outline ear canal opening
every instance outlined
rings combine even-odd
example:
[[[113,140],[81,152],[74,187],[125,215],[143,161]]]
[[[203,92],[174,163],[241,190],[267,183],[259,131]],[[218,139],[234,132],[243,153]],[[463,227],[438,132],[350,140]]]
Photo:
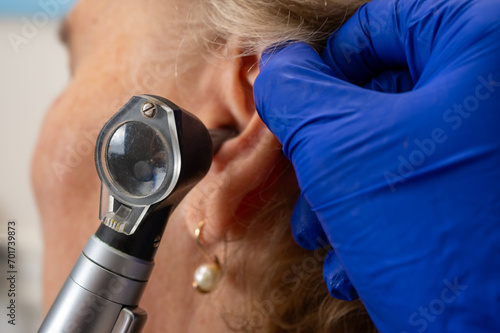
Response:
[[[213,154],[215,155],[220,148],[224,142],[238,135],[239,132],[236,129],[232,128],[220,128],[218,129],[209,129],[209,133],[212,141],[213,147]]]

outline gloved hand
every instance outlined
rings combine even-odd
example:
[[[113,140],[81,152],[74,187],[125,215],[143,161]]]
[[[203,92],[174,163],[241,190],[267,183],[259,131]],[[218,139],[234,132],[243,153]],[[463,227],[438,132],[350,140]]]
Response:
[[[349,295],[349,289],[341,281],[344,274],[349,278],[380,332],[500,332],[500,4],[497,0],[374,0],[361,8],[329,41],[321,56],[304,43],[297,43],[263,56],[260,73],[254,85],[256,106],[263,120],[283,145],[283,150],[294,166],[302,193],[292,219],[295,239],[306,248],[318,247],[325,236],[333,248],[324,264],[325,279],[333,294]]]

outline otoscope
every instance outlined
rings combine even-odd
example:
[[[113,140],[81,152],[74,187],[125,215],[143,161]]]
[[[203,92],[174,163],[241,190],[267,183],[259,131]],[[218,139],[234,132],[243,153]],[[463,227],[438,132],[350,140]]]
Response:
[[[208,172],[214,153],[223,142],[235,133],[230,130],[208,130],[199,119],[163,97],[149,95],[133,96],[102,128],[96,141],[95,158],[97,171],[101,181],[100,219],[101,224],[86,245],[45,318],[38,332],[43,333],[84,333],[88,332],[111,333],[132,333],[141,332],[147,317],[147,313],[138,306],[154,265],[154,257],[159,245],[170,214],[182,199]]]

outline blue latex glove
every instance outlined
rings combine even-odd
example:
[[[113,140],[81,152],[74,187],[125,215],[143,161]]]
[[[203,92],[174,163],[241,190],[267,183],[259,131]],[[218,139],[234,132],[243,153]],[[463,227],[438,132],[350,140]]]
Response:
[[[321,57],[305,44],[297,43],[263,57],[260,72],[254,87],[256,106],[263,120],[282,143],[284,152],[294,165],[302,194],[292,220],[294,235],[299,244],[309,248],[320,246],[325,236],[333,248],[325,263],[325,279],[333,294],[349,295],[345,285],[337,282],[345,275],[349,278],[378,328],[382,332],[499,332],[500,325],[500,2],[496,0],[470,1],[444,0],[375,0],[361,8],[330,40]]]

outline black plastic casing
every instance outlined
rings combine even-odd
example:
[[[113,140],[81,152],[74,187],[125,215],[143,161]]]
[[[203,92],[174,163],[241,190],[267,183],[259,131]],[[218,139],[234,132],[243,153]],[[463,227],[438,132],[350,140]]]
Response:
[[[112,247],[124,253],[142,260],[149,261],[153,260],[170,214],[190,190],[205,176],[209,169],[212,161],[213,153],[212,141],[208,130],[198,118],[164,98],[152,95],[145,95],[155,98],[170,107],[174,113],[180,151],[181,163],[180,174],[176,185],[168,197],[150,207],[143,220],[133,234],[129,235],[121,233],[101,224],[95,234],[98,238]]]

